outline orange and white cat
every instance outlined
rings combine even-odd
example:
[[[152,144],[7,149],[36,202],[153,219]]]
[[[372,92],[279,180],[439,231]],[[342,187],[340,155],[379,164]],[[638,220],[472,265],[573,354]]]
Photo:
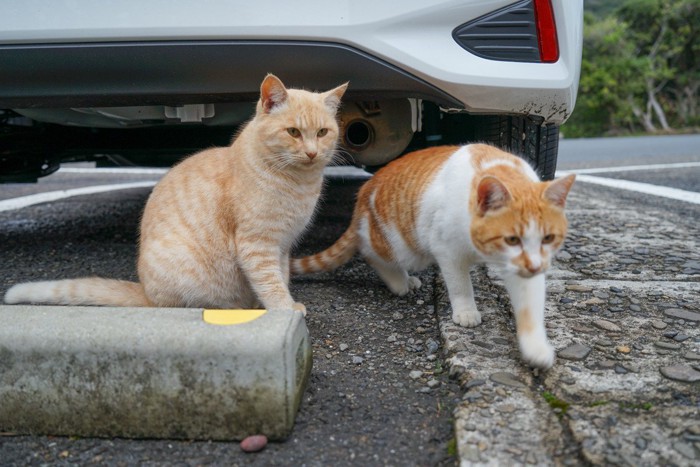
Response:
[[[394,294],[403,295],[422,285],[419,279],[408,274],[410,270],[420,270],[437,262],[446,283],[452,308],[452,321],[463,326],[477,326],[481,321],[470,278],[470,268],[477,263],[486,263],[499,268],[514,309],[519,345],[524,360],[533,366],[547,368],[554,363],[554,350],[548,342],[544,325],[545,289],[545,272],[568,231],[564,210],[566,198],[574,181],[574,174],[549,182],[541,182],[532,168],[520,158],[488,145],[473,144],[461,147],[435,147],[408,154],[392,162],[377,172],[360,190],[350,227],[333,245],[321,253],[292,261],[292,273],[297,274],[331,270],[347,262],[358,249]]]
[[[287,88],[276,76],[268,75],[263,81],[255,115],[229,147],[208,149],[190,157],[174,167],[155,187],[147,202],[141,223],[138,265],[139,283],[99,278],[90,278],[18,284],[8,290],[4,298],[7,303],[40,303],[85,305],[233,308],[249,308],[261,305],[268,309],[293,309],[305,312],[304,306],[294,301],[288,288],[290,248],[311,219],[322,188],[323,169],[334,157],[339,133],[336,114],[347,83],[323,94]]]

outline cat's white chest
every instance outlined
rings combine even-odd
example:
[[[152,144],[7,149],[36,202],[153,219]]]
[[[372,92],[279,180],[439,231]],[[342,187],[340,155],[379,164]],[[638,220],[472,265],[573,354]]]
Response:
[[[459,150],[445,164],[425,191],[420,203],[417,222],[417,230],[421,246],[434,255],[441,253],[447,253],[457,255],[471,255],[475,253],[470,236],[471,216],[469,210],[470,188],[474,173],[468,157],[459,157]]]

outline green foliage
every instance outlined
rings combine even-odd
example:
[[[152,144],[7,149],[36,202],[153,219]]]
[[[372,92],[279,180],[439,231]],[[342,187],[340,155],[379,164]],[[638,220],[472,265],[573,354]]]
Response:
[[[447,455],[450,457],[456,457],[458,453],[457,450],[457,443],[456,438],[452,437],[448,442],[447,445]]]
[[[622,410],[643,410],[648,411],[653,408],[653,404],[650,402],[640,403],[636,403],[620,402],[619,407]]]
[[[436,375],[442,374],[444,371],[444,367],[442,361],[438,359],[438,360],[435,361],[435,364],[433,374]]]
[[[569,403],[556,397],[555,395],[549,392],[545,391],[542,394],[543,397],[552,409],[559,409],[557,414],[560,418],[565,415],[570,405]]]
[[[597,2],[597,12],[604,12],[602,16],[587,11],[584,20],[584,43],[579,95],[575,111],[562,130],[565,136],[574,137],[647,131],[683,129],[700,123],[697,94],[700,87],[700,0],[624,0],[616,10],[607,9],[611,3]]]

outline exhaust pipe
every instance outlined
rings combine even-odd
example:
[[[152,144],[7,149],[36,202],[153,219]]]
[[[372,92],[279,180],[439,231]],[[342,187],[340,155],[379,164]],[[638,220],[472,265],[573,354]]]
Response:
[[[340,116],[342,140],[343,146],[351,155],[355,163],[367,166],[377,166],[386,164],[400,155],[408,145],[413,137],[411,104],[407,99],[392,99],[394,100],[349,103],[343,109]]]
[[[374,139],[374,131],[372,125],[366,120],[360,118],[349,123],[346,128],[344,137],[344,141],[348,148],[354,151],[363,151],[371,145]]]

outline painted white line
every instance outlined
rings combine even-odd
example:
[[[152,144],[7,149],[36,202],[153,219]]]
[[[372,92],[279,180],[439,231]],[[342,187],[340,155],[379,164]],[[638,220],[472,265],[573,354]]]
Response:
[[[94,174],[132,174],[161,175],[167,173],[169,169],[165,168],[127,168],[123,167],[107,168],[83,168],[61,167],[58,173]],[[352,166],[331,166],[324,169],[325,176],[336,177],[349,178],[353,179],[358,178],[362,179],[371,178],[371,174],[358,167]]]
[[[667,187],[649,184],[618,179],[613,179],[593,176],[582,174],[577,174],[576,180],[580,182],[588,183],[647,194],[678,200],[695,204],[700,204],[700,193],[683,190]],[[566,175],[569,173],[576,173],[575,171],[569,172],[557,172],[557,175]]]
[[[368,179],[372,177],[372,174],[367,172],[361,168],[353,166],[331,166],[324,169],[324,175],[330,177],[336,177],[346,179]]]
[[[623,172],[629,171],[650,170],[670,169],[689,168],[700,167],[700,162],[685,162],[681,163],[656,164],[642,165],[624,166],[612,167],[608,167],[585,169],[565,170],[569,173],[584,174],[606,173]]]
[[[58,173],[69,173],[92,174],[146,174],[153,175],[151,174],[161,175],[167,173],[169,169],[165,168],[117,168],[119,167],[111,168],[81,168],[61,167]]]
[[[144,181],[140,182],[93,186],[64,190],[41,193],[15,198],[0,201],[0,212],[19,209],[36,204],[49,202],[71,197],[112,191],[146,187],[153,187],[157,182],[155,181]]]

